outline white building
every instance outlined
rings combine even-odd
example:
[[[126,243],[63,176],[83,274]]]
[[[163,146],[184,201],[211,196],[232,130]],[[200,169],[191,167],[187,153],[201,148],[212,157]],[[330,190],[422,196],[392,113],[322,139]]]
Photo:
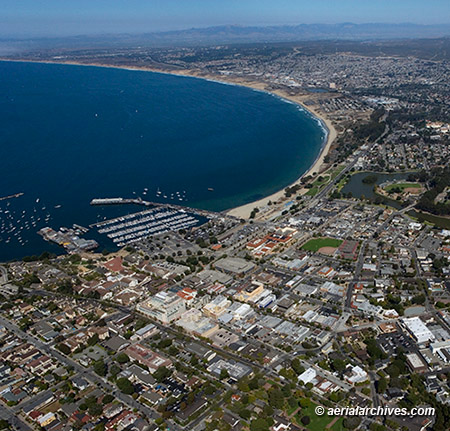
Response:
[[[419,317],[412,317],[403,319],[403,323],[412,336],[419,344],[424,343],[428,341],[435,341],[435,337],[431,331],[427,327]]]
[[[141,303],[137,306],[137,310],[142,313],[156,319],[165,324],[169,323],[179,318],[186,310],[185,301],[173,292],[159,292],[147,301]]]
[[[306,384],[311,382],[317,377],[317,373],[315,369],[311,368],[309,368],[300,375],[298,376],[298,380],[299,382],[303,382],[306,386]]]
[[[345,379],[350,383],[354,385],[360,383],[364,382],[369,379],[368,378],[368,374],[361,367],[357,366],[351,367],[353,366],[349,366],[348,371],[345,372]]]

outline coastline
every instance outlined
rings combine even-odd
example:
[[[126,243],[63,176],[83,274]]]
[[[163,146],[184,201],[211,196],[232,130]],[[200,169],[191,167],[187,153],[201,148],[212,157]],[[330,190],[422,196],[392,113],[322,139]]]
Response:
[[[248,78],[230,77],[204,74],[200,74],[193,71],[184,69],[171,71],[148,67],[117,66],[99,63],[82,63],[66,61],[42,61],[0,58],[0,61],[35,63],[70,65],[93,67],[99,67],[119,69],[134,71],[145,71],[207,80],[228,85],[235,85],[249,88],[255,90],[265,92],[294,103],[298,105],[313,117],[318,119],[325,131],[326,135],[326,141],[322,145],[318,155],[311,167],[293,182],[284,188],[272,194],[255,201],[233,208],[223,211],[227,214],[239,218],[249,219],[252,210],[256,207],[260,207],[267,206],[268,202],[276,203],[284,198],[284,189],[299,184],[302,178],[309,175],[318,174],[324,165],[324,160],[337,136],[337,132],[330,120],[316,110],[305,104],[303,98],[306,96],[293,96],[282,90],[266,90],[266,83]]]

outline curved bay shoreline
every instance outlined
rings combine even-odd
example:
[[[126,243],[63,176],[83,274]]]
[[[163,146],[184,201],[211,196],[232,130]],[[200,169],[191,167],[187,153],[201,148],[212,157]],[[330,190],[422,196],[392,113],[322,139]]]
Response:
[[[235,217],[247,219],[255,207],[259,207],[266,206],[269,202],[276,203],[284,198],[284,190],[285,188],[300,184],[301,179],[305,176],[318,174],[325,164],[324,160],[337,136],[337,132],[330,120],[316,110],[306,105],[303,99],[306,96],[298,95],[293,96],[282,90],[267,90],[267,84],[261,81],[244,78],[239,78],[231,76],[221,76],[206,74],[202,74],[189,70],[168,71],[163,69],[148,67],[126,66],[118,66],[100,63],[86,63],[57,61],[18,60],[1,58],[0,61],[24,62],[95,67],[111,68],[136,71],[145,71],[208,80],[222,84],[235,85],[249,88],[255,90],[265,92],[276,96],[287,101],[292,102],[298,105],[304,110],[314,117],[318,119],[326,134],[326,139],[322,145],[319,154],[310,168],[302,174],[292,183],[280,190],[270,195],[249,203],[223,211],[228,214]]]

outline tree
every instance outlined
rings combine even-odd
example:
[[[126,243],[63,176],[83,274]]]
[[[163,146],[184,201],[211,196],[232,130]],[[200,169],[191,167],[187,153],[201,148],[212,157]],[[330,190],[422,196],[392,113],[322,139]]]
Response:
[[[222,367],[220,374],[220,379],[223,380],[229,377],[229,374],[227,370],[223,368]]]
[[[311,403],[310,399],[306,398],[301,398],[303,399],[300,399],[299,403],[302,408],[306,408],[310,406],[311,404]]]
[[[373,174],[372,174],[365,176],[362,180],[363,183],[368,184],[374,184],[377,180],[378,179],[377,175]]]
[[[162,349],[166,348],[172,345],[172,339],[168,338],[164,338],[166,339],[162,339],[158,344],[158,346],[161,350]]]
[[[251,414],[250,410],[246,409],[247,408],[243,408],[239,410],[239,416],[244,419],[249,420],[251,416]]]
[[[103,411],[103,407],[101,405],[97,404],[94,404],[90,406],[88,410],[89,414],[93,416],[99,416],[101,415]]]
[[[265,416],[272,417],[274,413],[274,411],[272,407],[270,405],[266,404],[265,404],[263,408],[263,412]]]
[[[103,360],[100,359],[100,360],[94,362],[93,367],[95,373],[102,377],[106,376],[107,372],[107,367]]]
[[[259,382],[257,377],[253,377],[248,383],[249,389],[251,390],[255,390],[259,388]]]
[[[109,394],[107,394],[103,397],[102,402],[105,405],[111,403],[115,399],[113,395]]]
[[[167,367],[163,366],[159,368],[153,373],[153,377],[160,383],[170,376],[172,373]]]
[[[311,422],[311,420],[309,416],[306,415],[301,418],[301,420],[302,424],[306,426],[307,425]]]
[[[298,375],[302,374],[304,372],[304,368],[301,364],[299,359],[298,358],[294,358],[291,363],[291,366],[295,373]]]
[[[382,394],[384,394],[387,388],[387,381],[385,377],[383,376],[382,375],[378,381],[377,381],[376,385],[377,393]]]
[[[412,303],[414,304],[418,304],[420,305],[425,303],[425,299],[426,299],[424,294],[420,294],[415,296],[412,298]]]
[[[285,398],[289,398],[290,397],[292,393],[291,388],[289,384],[287,384],[282,387],[282,393]]]
[[[204,388],[204,393],[207,395],[211,395],[215,393],[216,391],[214,387],[210,384],[209,384],[205,387]]]
[[[134,387],[132,383],[126,378],[122,377],[124,378],[119,378],[117,381],[117,387],[124,393],[128,395],[130,395],[134,393]]]
[[[332,359],[331,366],[335,371],[340,372],[344,371],[346,367],[345,363],[342,359],[338,358],[337,358],[333,360]]]
[[[122,352],[116,356],[116,361],[121,364],[123,364],[129,362],[130,359],[129,359],[128,355]]]
[[[298,403],[296,399],[297,398],[291,397],[288,399],[288,403],[291,408],[298,407]]]
[[[269,405],[275,409],[280,409],[283,407],[284,401],[283,393],[277,388],[273,388],[268,391],[269,398]]]
[[[354,429],[358,428],[361,422],[361,418],[357,416],[352,416],[345,419],[344,420],[343,424],[345,428],[353,430]]]
[[[115,364],[112,364],[110,368],[110,374],[114,377],[118,375],[121,370],[119,366]]]
[[[268,431],[270,426],[268,422],[265,419],[261,418],[257,418],[259,419],[252,420],[250,426],[250,430],[253,431]]]
[[[69,347],[65,344],[61,343],[57,345],[58,350],[60,350],[63,354],[68,355],[72,352],[71,351]]]
[[[89,338],[87,342],[88,346],[92,346],[98,343],[99,339],[99,337],[97,333],[96,333],[91,337]]]

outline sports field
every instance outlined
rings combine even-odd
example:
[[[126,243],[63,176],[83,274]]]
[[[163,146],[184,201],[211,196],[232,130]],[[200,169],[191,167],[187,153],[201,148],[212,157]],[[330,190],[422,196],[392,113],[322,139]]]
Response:
[[[304,250],[309,251],[317,252],[320,248],[325,247],[331,247],[335,248],[339,247],[342,243],[343,241],[338,239],[330,238],[314,238],[305,243],[301,248]]]

